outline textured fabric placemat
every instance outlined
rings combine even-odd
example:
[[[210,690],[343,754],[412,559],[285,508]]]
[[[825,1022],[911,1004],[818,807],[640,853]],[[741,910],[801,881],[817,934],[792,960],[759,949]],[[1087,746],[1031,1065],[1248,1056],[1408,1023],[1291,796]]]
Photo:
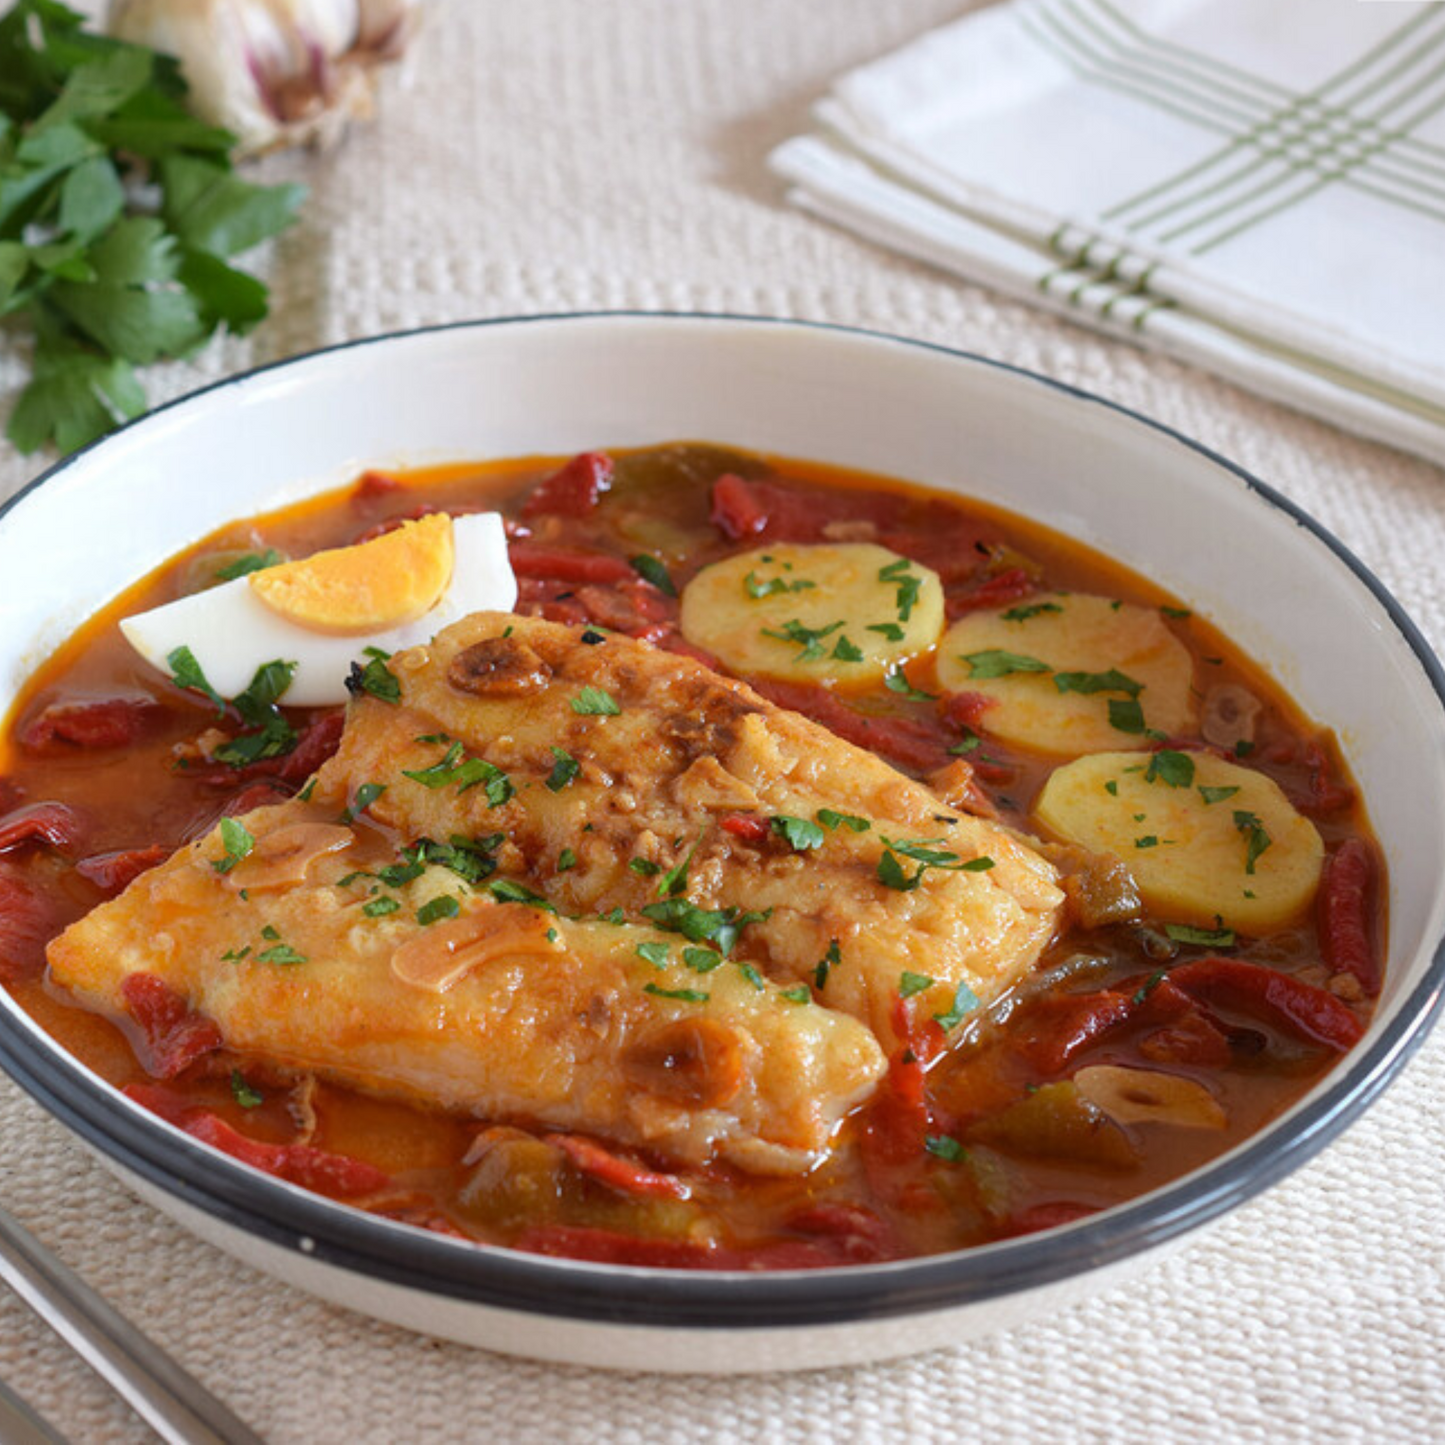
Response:
[[[270,269],[278,313],[249,343],[221,345],[155,379],[156,398],[298,350],[392,328],[479,316],[607,307],[726,309],[848,322],[974,349],[1099,392],[1174,425],[1251,468],[1312,511],[1388,582],[1437,647],[1445,643],[1445,492],[1440,471],[1290,414],[1207,376],[936,275],[786,209],[764,163],[769,148],[799,130],[832,77],[959,14],[959,0],[450,0],[422,41],[404,86],[391,90],[382,123],[326,159],[282,158],[268,168],[307,179],[314,192],[301,226],[278,244]],[[424,1339],[321,1304],[233,1262],[133,1199],[55,1122],[0,1080],[0,1200],[277,1445],[482,1440],[619,1445],[656,1441],[1122,1441],[1419,1441],[1445,1436],[1445,1117],[1445,1035],[1441,1033],[1367,1117],[1314,1163],[1134,1284],[1050,1320],[981,1342],[877,1367],[743,1380],[644,1378],[538,1365]],[[140,1442],[152,1437],[24,1310],[0,1294],[0,1371],[78,1442]],[[0,454],[0,496],[39,471],[38,463]],[[23,371],[1,338],[0,399],[12,398]]]

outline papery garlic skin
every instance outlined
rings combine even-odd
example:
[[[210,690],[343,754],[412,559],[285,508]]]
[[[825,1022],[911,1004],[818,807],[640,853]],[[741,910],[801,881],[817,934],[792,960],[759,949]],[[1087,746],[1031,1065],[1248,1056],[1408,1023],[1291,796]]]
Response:
[[[107,27],[114,36],[177,56],[191,91],[187,103],[198,117],[236,133],[242,152],[250,153],[310,141],[326,144],[337,139],[349,118],[370,115],[375,65],[401,55],[419,18],[421,0],[111,0]]]

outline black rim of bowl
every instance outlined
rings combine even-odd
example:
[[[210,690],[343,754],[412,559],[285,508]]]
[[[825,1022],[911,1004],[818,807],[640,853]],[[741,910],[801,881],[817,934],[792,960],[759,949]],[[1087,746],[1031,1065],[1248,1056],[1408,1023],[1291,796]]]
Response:
[[[138,1109],[23,1021],[14,1006],[0,1007],[0,1066],[47,1110],[125,1170],[179,1202],[260,1241],[356,1275],[361,1292],[369,1279],[488,1308],[615,1325],[733,1329],[797,1327],[894,1318],[946,1310],[1046,1286],[1141,1255],[1223,1214],[1304,1164],[1368,1106],[1413,1054],[1435,1021],[1445,980],[1445,943],[1440,939],[1418,985],[1380,1032],[1341,1061],[1312,1100],[1274,1130],[1255,1136],[1220,1161],[1138,1199],[1072,1225],[948,1255],[820,1271],[736,1274],[597,1265],[454,1241],[362,1213],[273,1180],[203,1146]],[[443,332],[546,323],[720,323],[831,332],[920,350],[1001,372],[1105,409],[1169,438],[1243,481],[1265,503],[1287,514],[1328,547],[1389,615],[1445,708],[1445,672],[1415,625],[1386,588],[1334,535],[1266,483],[1192,438],[1120,404],[1028,370],[954,348],[855,327],[771,317],[692,312],[605,311],[494,318],[411,329],[339,344],[223,379],[131,422],[126,432],[170,410],[276,369],[305,364],[330,354]],[[109,436],[57,463],[0,507],[0,521],[34,491],[68,470]]]

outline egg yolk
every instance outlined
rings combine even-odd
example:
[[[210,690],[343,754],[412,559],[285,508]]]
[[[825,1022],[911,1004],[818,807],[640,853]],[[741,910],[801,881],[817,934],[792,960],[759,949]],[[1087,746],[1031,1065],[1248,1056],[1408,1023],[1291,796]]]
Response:
[[[444,513],[433,513],[367,542],[327,551],[251,574],[248,580],[257,598],[270,609],[298,626],[320,633],[346,635],[378,633],[415,621],[436,605],[450,583],[454,566],[454,545],[451,518]]]

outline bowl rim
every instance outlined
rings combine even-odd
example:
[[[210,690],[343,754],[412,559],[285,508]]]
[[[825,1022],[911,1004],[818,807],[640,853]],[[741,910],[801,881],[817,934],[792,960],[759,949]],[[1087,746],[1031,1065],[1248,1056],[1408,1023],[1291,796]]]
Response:
[[[551,1258],[450,1239],[341,1205],[249,1169],[140,1109],[46,1037],[6,998],[0,1009],[0,1066],[43,1107],[122,1170],[231,1228],[294,1254],[368,1278],[468,1304],[581,1322],[711,1330],[770,1329],[881,1320],[944,1310],[1045,1287],[1153,1250],[1222,1215],[1302,1166],[1364,1111],[1419,1047],[1439,1015],[1445,991],[1445,942],[1439,939],[1418,983],[1379,1033],[1356,1048],[1328,1075],[1316,1098],[1292,1112],[1288,1132],[1254,1136],[1218,1161],[1131,1201],[1065,1226],[948,1254],[834,1269],[751,1273],[671,1270]],[[550,323],[663,325],[680,322],[803,330],[922,350],[952,361],[982,367],[1090,404],[1169,439],[1242,481],[1263,503],[1286,514],[1326,546],[1381,607],[1414,655],[1445,711],[1445,671],[1420,631],[1386,587],[1336,536],[1292,501],[1242,467],[1185,434],[1122,404],[1026,368],[941,344],[838,323],[720,312],[603,310],[483,318],[399,330],[341,342],[230,375],[166,403],[57,462],[0,505],[0,523],[29,496],[123,433],[152,424],[157,417],[273,371],[360,349],[445,333]]]

